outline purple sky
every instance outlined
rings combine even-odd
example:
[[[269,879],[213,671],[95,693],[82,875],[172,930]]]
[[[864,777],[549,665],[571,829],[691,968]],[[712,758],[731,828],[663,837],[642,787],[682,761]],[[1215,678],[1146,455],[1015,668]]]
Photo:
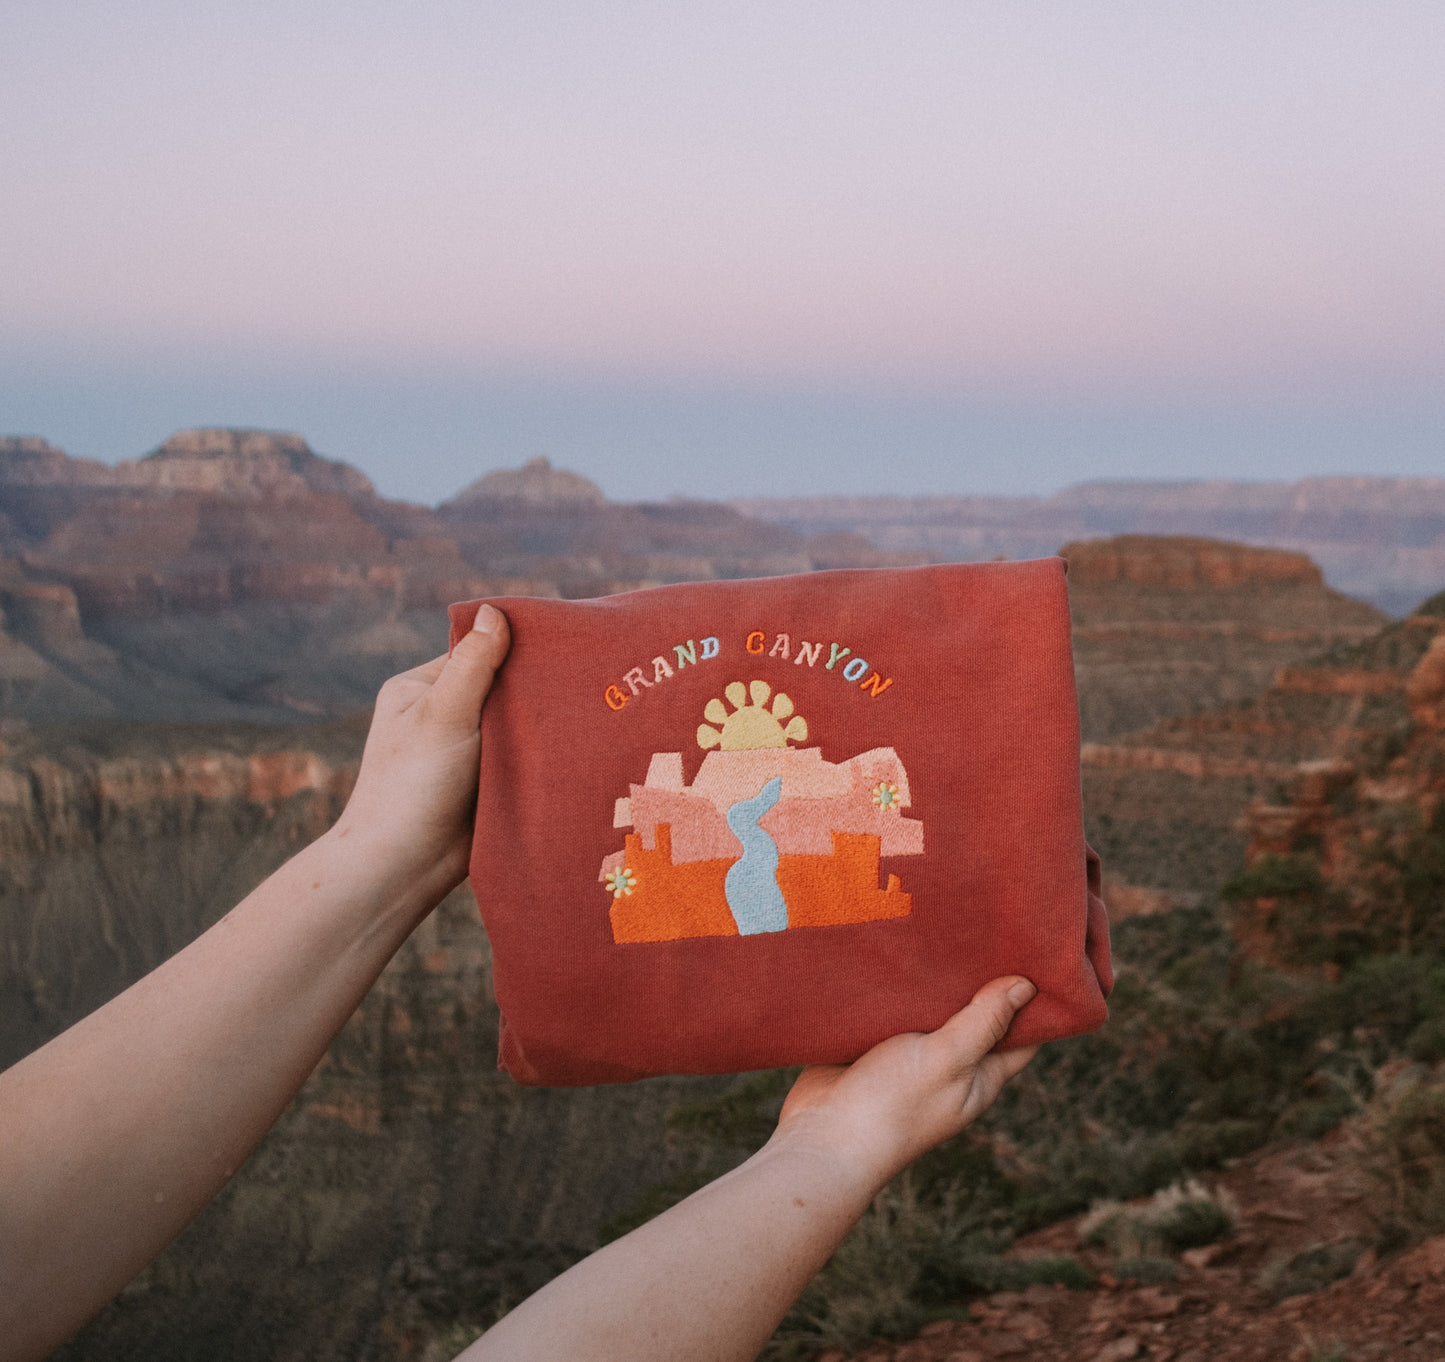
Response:
[[[570,3],[64,3],[10,0],[0,23],[0,431],[39,432],[79,453],[126,457],[197,421],[301,428],[324,451],[353,459],[390,491],[432,500],[486,469],[545,449],[622,496],[830,490],[1046,490],[1085,476],[1295,476],[1313,471],[1445,472],[1445,5],[1420,3],[1118,4]]]

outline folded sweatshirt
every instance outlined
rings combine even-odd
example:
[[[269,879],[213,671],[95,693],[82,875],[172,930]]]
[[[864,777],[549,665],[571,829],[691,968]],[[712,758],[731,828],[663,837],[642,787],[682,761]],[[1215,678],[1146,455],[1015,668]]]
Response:
[[[1098,860],[1085,844],[1080,799],[1079,740],[1064,562],[1050,560],[843,572],[662,587],[588,601],[496,597],[511,626],[512,646],[485,706],[471,880],[492,946],[502,1068],[522,1083],[569,1086],[853,1059],[890,1034],[937,1028],[992,977],[1022,973],[1040,992],[1016,1018],[1004,1045],[1017,1047],[1088,1031],[1103,1023],[1112,979]],[[469,629],[480,601],[451,607],[453,644]]]

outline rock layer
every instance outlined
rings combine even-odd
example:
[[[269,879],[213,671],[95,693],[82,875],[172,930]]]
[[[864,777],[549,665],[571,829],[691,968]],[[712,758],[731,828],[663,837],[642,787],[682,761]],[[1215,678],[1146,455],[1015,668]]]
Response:
[[[1361,642],[1385,623],[1380,611],[1325,587],[1319,568],[1303,555],[1205,539],[1134,536],[1067,544],[1059,551],[1069,563],[1069,586],[1082,723],[1086,740],[1097,741],[1176,715],[1184,715],[1239,701],[1268,684],[1280,670],[1339,643]]]

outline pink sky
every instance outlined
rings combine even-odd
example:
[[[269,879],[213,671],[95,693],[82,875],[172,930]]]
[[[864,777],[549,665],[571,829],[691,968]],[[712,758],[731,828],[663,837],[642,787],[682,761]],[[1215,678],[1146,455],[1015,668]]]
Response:
[[[989,400],[1251,401],[1323,394],[1440,393],[1445,367],[1445,8],[1432,3],[1098,4],[505,4],[458,0],[401,7],[376,3],[22,3],[7,5],[0,42],[0,311],[9,340],[83,374],[81,354],[370,366],[613,382],[730,384],[972,396]],[[20,417],[45,413],[18,384],[0,392]]]

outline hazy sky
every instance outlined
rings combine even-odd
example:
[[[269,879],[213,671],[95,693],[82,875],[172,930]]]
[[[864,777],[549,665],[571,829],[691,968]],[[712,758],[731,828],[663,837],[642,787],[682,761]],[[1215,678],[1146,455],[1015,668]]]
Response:
[[[42,434],[79,454],[132,457],[188,423],[300,428],[319,450],[358,462],[390,493],[435,500],[484,470],[542,452],[593,475],[615,496],[845,490],[1043,490],[1091,476],[1288,476],[1333,471],[1445,472],[1445,5],[1420,3],[873,3],[322,3],[0,0],[0,430]]]

